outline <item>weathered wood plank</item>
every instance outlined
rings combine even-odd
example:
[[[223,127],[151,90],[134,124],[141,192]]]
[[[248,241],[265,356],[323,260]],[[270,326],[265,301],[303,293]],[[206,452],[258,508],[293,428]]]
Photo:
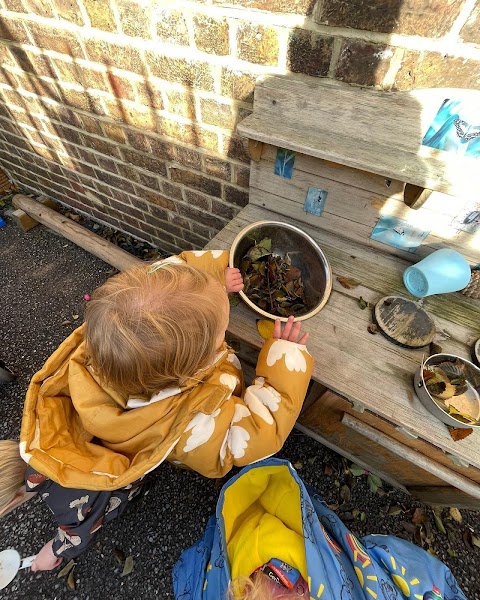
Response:
[[[315,173],[306,173],[296,166],[291,180],[287,180],[274,174],[274,163],[263,158],[260,162],[252,165],[251,176],[250,202],[301,221],[382,250],[415,261],[442,247],[448,247],[459,251],[473,264],[480,262],[480,248],[472,244],[473,236],[466,232],[455,229],[451,224],[453,217],[458,213],[458,203],[452,202],[452,197],[438,194],[421,208],[414,210],[408,207],[403,201],[403,191],[387,189],[382,195],[354,186],[354,177],[347,183],[332,180]],[[386,215],[394,216],[408,221],[412,226],[431,231],[414,254],[406,252],[370,239],[371,233],[379,218]],[[305,212],[304,205],[308,189],[312,186],[328,192],[323,214],[319,216]],[[366,182],[360,176],[359,185],[367,186]],[[335,171],[328,174],[335,177]]]
[[[304,323],[303,328],[310,333],[309,348],[316,360],[314,379],[349,400],[362,402],[367,409],[391,422],[414,432],[421,438],[446,452],[455,455],[480,469],[480,432],[476,431],[460,442],[453,442],[445,425],[430,415],[415,396],[412,384],[413,374],[421,362],[423,354],[422,350],[408,350],[393,345],[379,334],[373,336],[366,331],[371,318],[367,310],[360,310],[357,299],[360,294],[368,300],[377,301],[380,297],[393,293],[408,295],[402,283],[402,271],[410,264],[399,258],[388,255],[303,224],[298,224],[320,244],[332,266],[335,284],[330,300],[322,311]],[[452,337],[442,342],[444,351],[468,357],[469,351],[466,341],[473,336],[480,337],[478,303],[459,294],[450,294],[426,299],[423,306]],[[250,204],[209,243],[209,248],[229,248],[235,236],[246,225],[263,219],[293,221]],[[255,326],[256,314],[242,304],[232,309],[229,332],[259,348],[261,341]],[[350,276],[361,282],[362,287],[346,290],[335,279],[336,275]]]
[[[475,159],[422,146],[421,141],[428,125],[445,98],[479,98],[480,92],[475,90],[439,89],[410,92],[380,92],[352,87],[338,82],[334,85],[325,84],[323,80],[272,76],[256,85],[254,113],[241,122],[237,129],[240,135],[270,144],[287,148],[313,156],[422,187],[460,196],[467,196],[472,190],[480,188],[480,173]]]

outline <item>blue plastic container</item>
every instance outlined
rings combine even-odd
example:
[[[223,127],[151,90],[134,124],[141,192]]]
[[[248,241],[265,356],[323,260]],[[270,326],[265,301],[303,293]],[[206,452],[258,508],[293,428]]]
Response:
[[[467,261],[461,254],[454,250],[450,249],[441,249],[436,251],[416,264],[409,267],[404,271],[403,278],[404,285],[410,293],[418,297],[423,297],[437,294],[453,292],[464,289],[469,283],[471,276],[471,270]]]

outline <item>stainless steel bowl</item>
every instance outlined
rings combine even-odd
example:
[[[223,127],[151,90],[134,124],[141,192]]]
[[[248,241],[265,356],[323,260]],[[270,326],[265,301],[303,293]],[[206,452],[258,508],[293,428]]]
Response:
[[[332,287],[332,278],[331,269],[324,254],[319,246],[311,237],[296,226],[282,222],[270,221],[258,221],[244,228],[236,237],[231,247],[229,263],[231,267],[238,267],[241,260],[252,245],[266,237],[272,238],[272,252],[283,256],[288,253],[292,261],[292,265],[301,270],[305,291],[305,298],[308,311],[295,317],[299,321],[308,319],[318,313],[325,305],[330,295]],[[276,316],[260,308],[241,291],[240,296],[246,304],[262,316],[273,320],[278,319],[285,322],[288,318]]]
[[[472,428],[480,427],[480,425],[467,424],[451,415],[431,396],[427,389],[423,375],[423,368],[435,365],[445,361],[450,361],[458,359],[467,366],[467,376],[466,378],[469,389],[466,393],[474,394],[480,404],[480,399],[477,390],[480,386],[480,369],[472,363],[464,358],[453,355],[443,353],[430,356],[417,371],[414,376],[414,384],[416,395],[427,410],[435,416],[445,424],[455,428]]]

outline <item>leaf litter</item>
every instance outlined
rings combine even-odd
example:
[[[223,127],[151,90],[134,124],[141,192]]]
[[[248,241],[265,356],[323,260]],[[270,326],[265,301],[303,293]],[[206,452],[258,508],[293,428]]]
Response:
[[[291,315],[298,316],[305,314],[308,310],[305,298],[305,290],[301,270],[293,265],[287,252],[283,257],[272,252],[272,238],[264,238],[249,248],[241,260],[239,266],[244,282],[244,293],[256,306],[276,316],[287,317]]]

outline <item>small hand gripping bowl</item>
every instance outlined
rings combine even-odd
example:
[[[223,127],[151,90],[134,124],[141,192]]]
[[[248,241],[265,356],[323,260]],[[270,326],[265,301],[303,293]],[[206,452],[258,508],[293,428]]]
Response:
[[[293,267],[300,269],[305,293],[305,307],[294,315],[296,320],[303,321],[315,315],[325,306],[331,293],[332,287],[332,276],[331,269],[323,252],[319,246],[310,236],[294,225],[273,221],[258,221],[246,227],[238,233],[231,247],[229,263],[231,267],[240,268],[241,261],[252,246],[265,238],[270,238],[272,242],[271,249],[272,254],[284,257],[288,254]],[[284,322],[288,321],[288,317],[272,314],[256,305],[242,290],[239,294],[243,301],[261,316],[272,320],[279,319]]]

